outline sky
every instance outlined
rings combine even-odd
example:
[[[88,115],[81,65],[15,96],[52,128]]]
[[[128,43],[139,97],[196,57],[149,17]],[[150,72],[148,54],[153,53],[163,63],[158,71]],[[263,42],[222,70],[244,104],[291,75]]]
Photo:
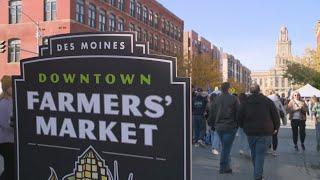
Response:
[[[274,66],[275,60],[275,51],[276,41],[279,35],[281,26],[285,26],[288,28],[289,36],[292,42],[292,51],[293,55],[303,55],[304,49],[308,47],[312,48],[316,47],[316,38],[315,31],[316,23],[320,18],[320,0],[199,0],[195,1],[187,0],[157,0],[163,5],[179,17],[184,20],[185,30],[195,30],[201,36],[210,41],[218,47],[222,47],[224,52],[234,55],[239,60],[252,71],[263,70],[267,70]]]

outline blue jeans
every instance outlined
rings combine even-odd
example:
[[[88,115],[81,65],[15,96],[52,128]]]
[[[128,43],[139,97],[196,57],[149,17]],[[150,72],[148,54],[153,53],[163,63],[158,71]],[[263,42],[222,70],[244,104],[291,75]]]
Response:
[[[200,115],[193,115],[193,124],[194,134],[194,138],[196,142],[200,139],[203,139],[203,132],[204,128],[203,130],[204,126],[203,128],[204,121],[204,117]]]
[[[248,136],[248,140],[251,151],[251,156],[254,168],[254,179],[259,179],[263,178],[263,171],[265,155],[270,142],[272,138],[272,136]]]
[[[220,170],[226,170],[232,168],[230,167],[231,161],[230,154],[231,150],[235,137],[235,136],[237,129],[233,129],[235,130],[227,131],[217,131],[218,134],[220,138],[222,147],[220,158]]]
[[[240,128],[238,129],[239,137],[240,150],[243,150],[244,152],[249,154],[250,152],[250,150],[248,142],[247,136],[244,131],[243,128]]]
[[[316,126],[316,136],[317,144],[320,144],[320,122],[317,122],[315,128]]]
[[[217,132],[210,129],[209,132],[210,130],[210,134],[212,149],[220,150],[220,140],[219,136]]]

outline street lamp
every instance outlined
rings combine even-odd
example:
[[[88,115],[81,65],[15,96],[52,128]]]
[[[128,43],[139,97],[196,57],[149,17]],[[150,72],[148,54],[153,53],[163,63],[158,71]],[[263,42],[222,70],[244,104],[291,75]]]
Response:
[[[37,45],[37,54],[39,54],[39,38],[42,37],[41,35],[39,23],[40,22],[36,21],[30,17],[30,16],[20,9],[21,13],[26,16],[30,21],[31,19],[31,22],[35,25],[36,29],[36,33]],[[16,9],[14,7],[10,6],[8,6],[8,8],[16,11]]]

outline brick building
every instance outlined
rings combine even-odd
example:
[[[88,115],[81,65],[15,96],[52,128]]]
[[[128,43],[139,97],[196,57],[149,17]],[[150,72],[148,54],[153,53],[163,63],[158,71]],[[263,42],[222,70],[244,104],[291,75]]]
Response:
[[[234,79],[237,82],[242,84],[245,85],[247,92],[249,89],[249,87],[251,83],[251,72],[248,68],[241,64],[241,62],[232,55],[225,53],[223,53],[222,56],[221,60],[222,66],[222,72],[223,82],[226,82],[232,80],[230,79]]]
[[[198,33],[192,30],[190,31],[188,31],[184,32],[183,43],[183,54],[185,58],[190,59],[191,59],[198,55],[205,55],[209,56],[213,59],[216,60],[220,60],[220,50],[213,44],[209,41],[203,37],[199,36]]]
[[[53,35],[65,33],[111,31],[136,31],[137,35],[138,41],[149,42],[151,53],[170,55],[176,55],[182,53],[183,45],[184,22],[179,18],[155,0],[11,0],[7,1],[0,1],[0,40],[6,41],[5,53],[0,53],[0,78],[5,74],[19,74],[19,60],[30,57],[37,56],[38,52],[38,46],[46,42],[46,37]]]

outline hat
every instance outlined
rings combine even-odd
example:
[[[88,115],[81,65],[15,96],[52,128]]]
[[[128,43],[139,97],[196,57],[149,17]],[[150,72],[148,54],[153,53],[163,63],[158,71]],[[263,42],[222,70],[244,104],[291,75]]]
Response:
[[[1,80],[2,88],[3,92],[6,92],[11,86],[12,88],[12,80],[11,76],[5,75],[4,75]]]

